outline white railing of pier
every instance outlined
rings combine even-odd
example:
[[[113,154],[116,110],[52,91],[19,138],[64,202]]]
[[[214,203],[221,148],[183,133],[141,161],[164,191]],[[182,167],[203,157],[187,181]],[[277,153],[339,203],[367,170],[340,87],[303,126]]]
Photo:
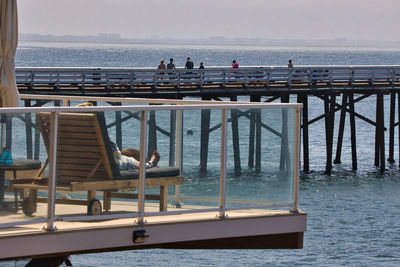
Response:
[[[314,85],[320,82],[330,84],[346,82],[351,85],[357,82],[365,82],[372,84],[379,82],[386,82],[393,84],[400,81],[400,65],[384,66],[358,66],[300,66],[292,68],[276,66],[248,67],[242,67],[236,70],[229,67],[210,67],[206,69],[193,69],[189,70],[180,68],[173,70],[161,70],[146,68],[93,68],[25,67],[16,67],[16,81],[19,86],[31,89],[47,87],[54,89],[78,87],[83,90],[87,88],[119,88],[130,89],[144,87],[150,87],[155,88],[168,86],[181,87],[194,84],[201,88],[216,85],[224,87],[230,84],[240,84],[246,87],[252,84],[261,84],[267,86],[276,83],[284,83],[288,85],[299,83]]]

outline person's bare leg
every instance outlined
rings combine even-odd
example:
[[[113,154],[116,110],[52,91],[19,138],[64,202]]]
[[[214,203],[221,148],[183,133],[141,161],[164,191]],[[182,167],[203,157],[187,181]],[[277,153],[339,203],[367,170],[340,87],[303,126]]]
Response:
[[[140,150],[128,148],[126,149],[121,150],[121,154],[125,156],[133,157],[134,158],[138,161],[140,161]],[[146,160],[147,162],[147,158],[146,156]]]

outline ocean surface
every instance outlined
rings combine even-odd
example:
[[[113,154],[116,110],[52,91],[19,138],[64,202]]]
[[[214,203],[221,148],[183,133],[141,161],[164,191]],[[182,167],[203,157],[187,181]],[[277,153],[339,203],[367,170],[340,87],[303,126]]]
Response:
[[[400,178],[398,144],[395,149],[395,164],[387,166],[387,172],[380,176],[374,165],[374,127],[356,119],[357,135],[358,171],[351,171],[351,159],[349,134],[346,130],[341,165],[335,165],[331,175],[324,175],[325,159],[324,125],[323,121],[313,124],[310,129],[310,173],[301,175],[300,190],[300,208],[308,214],[308,229],[304,237],[304,248],[300,250],[164,250],[160,249],[139,251],[116,252],[70,256],[73,266],[253,266],[400,266]],[[289,58],[297,65],[391,65],[400,63],[400,48],[287,47],[233,46],[138,45],[118,44],[33,43],[21,42],[17,51],[16,66],[103,67],[156,67],[161,59],[174,58],[176,66],[184,66],[187,55],[192,58],[197,67],[202,60],[205,66],[229,66],[234,58],[243,66],[286,65]],[[375,98],[369,98],[356,104],[356,111],[374,120]],[[323,109],[323,103],[316,99],[310,99],[310,118],[320,115]],[[0,263],[0,266],[23,266],[27,261]],[[387,127],[388,118],[384,118]],[[335,139],[338,132],[335,127]]]

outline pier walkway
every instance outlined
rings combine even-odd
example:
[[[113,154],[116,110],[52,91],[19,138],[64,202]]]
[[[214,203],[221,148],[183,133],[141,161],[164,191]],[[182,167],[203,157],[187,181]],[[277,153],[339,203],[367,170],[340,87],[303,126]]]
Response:
[[[394,163],[395,129],[400,125],[395,116],[400,117],[400,65],[382,66],[298,66],[291,68],[278,66],[250,67],[243,67],[236,69],[229,67],[209,67],[203,70],[195,69],[157,70],[153,68],[55,68],[30,67],[16,68],[16,78],[20,94],[35,94],[104,97],[129,97],[159,99],[182,99],[189,97],[203,100],[230,101],[246,100],[253,102],[295,102],[303,104],[302,121],[302,162],[305,173],[310,171],[309,127],[318,121],[325,120],[326,165],[325,170],[327,174],[331,173],[333,163],[337,164],[341,163],[341,158],[346,117],[348,113],[350,124],[350,138],[352,169],[357,171],[356,118],[372,127],[371,132],[375,132],[374,164],[381,172],[385,171],[386,158],[389,163]],[[210,124],[210,112],[204,111],[201,115],[201,143],[208,144],[208,135],[215,129]],[[254,127],[255,119],[247,114],[233,114],[232,127],[237,144],[239,139],[239,130],[235,121],[241,117],[247,117],[250,121],[250,128]],[[376,106],[368,112],[376,111],[375,119],[368,118],[370,114],[361,114],[362,108],[357,109],[357,105],[363,105],[363,101],[376,102]],[[310,99],[322,101],[320,115],[310,118],[309,103]],[[200,166],[202,171],[207,170],[207,149],[202,149],[200,157]],[[335,117],[336,112],[340,113],[337,137],[334,139]],[[389,129],[388,155],[385,155],[385,133]],[[239,175],[241,166],[237,158],[234,171]],[[386,113],[390,113],[390,118],[386,126],[384,119]],[[390,96],[390,105],[385,104],[385,96]],[[234,147],[235,154],[239,156],[239,147]],[[336,140],[336,154],[334,158],[334,140]],[[248,165],[253,166],[253,161],[250,156]],[[26,99],[25,104],[29,106],[30,102]],[[396,112],[396,101],[398,106]]]
[[[203,94],[221,96],[235,94],[245,95],[252,94],[268,95],[287,90],[304,91],[327,89],[343,90],[388,89],[400,89],[400,66],[301,66],[293,68],[279,67],[246,67],[235,69],[228,67],[212,67],[205,69],[191,69],[161,70],[146,68],[46,68],[39,67],[16,68],[16,76],[18,87],[21,93],[72,94],[119,96],[154,97],[166,97],[181,98],[187,96],[205,96]]]

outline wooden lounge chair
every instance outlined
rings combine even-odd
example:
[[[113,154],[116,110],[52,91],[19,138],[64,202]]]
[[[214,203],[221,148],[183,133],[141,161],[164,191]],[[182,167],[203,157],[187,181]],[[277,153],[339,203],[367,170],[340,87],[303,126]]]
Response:
[[[84,191],[88,192],[87,200],[67,199],[56,199],[56,203],[87,205],[89,215],[101,214],[102,210],[100,201],[96,199],[96,191],[103,191],[103,208],[107,211],[111,209],[111,197],[126,198],[137,198],[137,194],[117,192],[121,189],[135,189],[138,185],[138,179],[139,173],[137,169],[130,171],[119,171],[115,162],[106,127],[104,113],[99,113],[60,113],[58,123],[57,161],[56,172],[56,190],[69,192]],[[154,167],[146,170],[146,187],[155,186],[160,188],[160,195],[146,195],[146,199],[159,200],[160,211],[167,211],[168,185],[183,184],[183,179],[178,168],[172,167]],[[30,215],[36,212],[37,202],[46,202],[47,198],[39,198],[37,194],[38,190],[48,190],[48,179],[43,174],[48,162],[47,160],[33,179],[19,179],[12,184],[12,188],[29,190],[29,195],[23,202],[23,210],[26,215]],[[50,113],[37,113],[37,119],[47,152],[49,153],[50,145]]]

